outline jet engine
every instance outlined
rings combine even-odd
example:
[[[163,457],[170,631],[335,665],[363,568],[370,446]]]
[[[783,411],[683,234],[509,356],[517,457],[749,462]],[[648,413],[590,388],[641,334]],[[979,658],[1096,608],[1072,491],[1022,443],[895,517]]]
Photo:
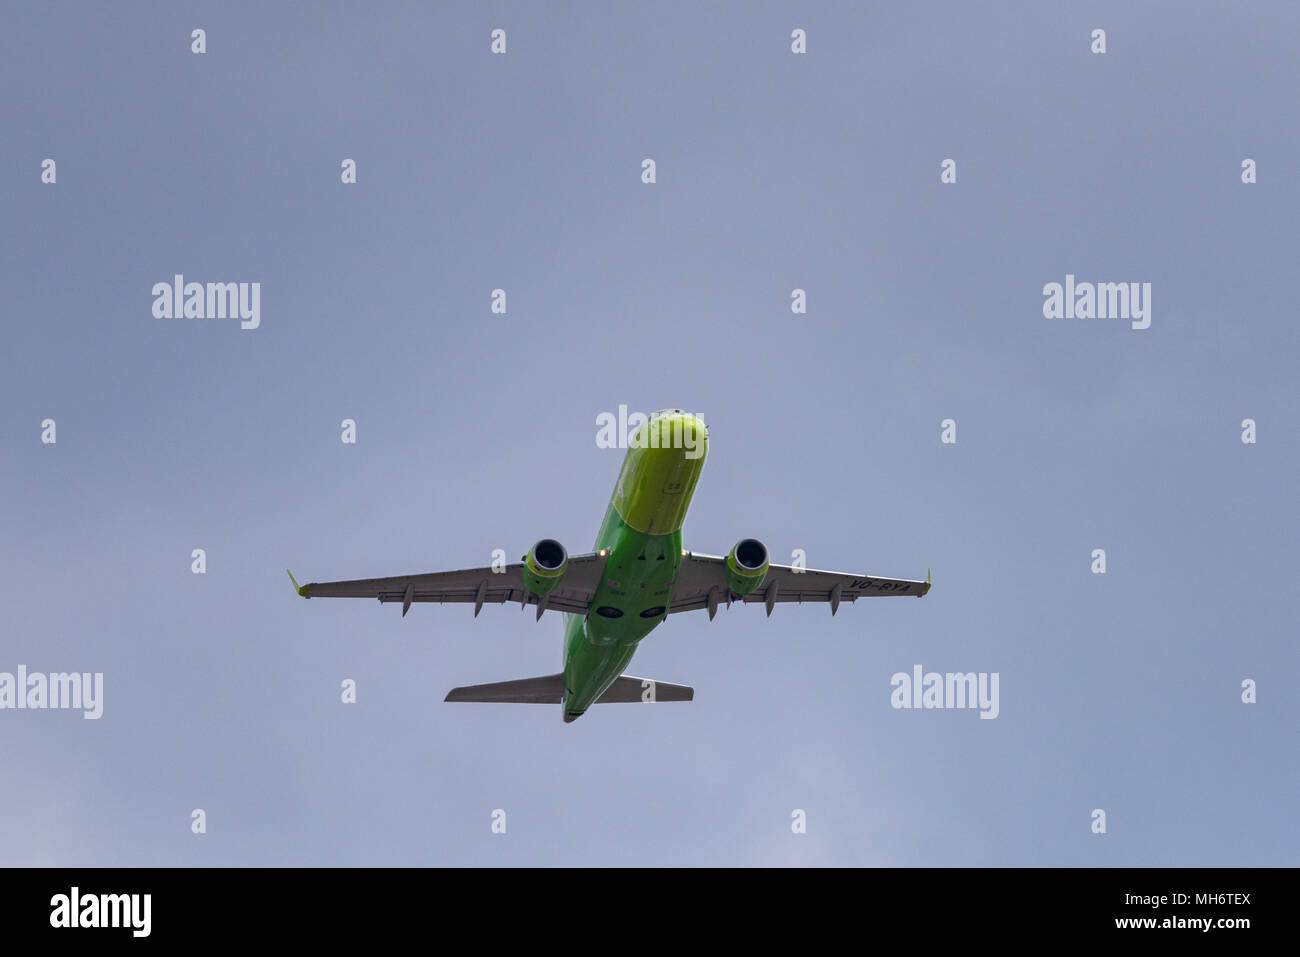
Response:
[[[736,543],[726,557],[726,571],[728,584],[732,592],[741,595],[751,593],[762,585],[769,567],[769,556],[767,548],[761,541],[751,538],[745,538]]]
[[[522,574],[525,587],[539,598],[546,596],[557,586],[567,569],[568,555],[562,544],[553,539],[544,538],[535,543],[522,559],[523,566]]]

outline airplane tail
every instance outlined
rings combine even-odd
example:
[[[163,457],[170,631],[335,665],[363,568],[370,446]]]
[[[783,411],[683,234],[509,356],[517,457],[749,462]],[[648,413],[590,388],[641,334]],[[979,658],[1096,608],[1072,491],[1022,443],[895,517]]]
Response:
[[[446,695],[445,702],[473,702],[558,704],[563,701],[566,691],[564,675],[559,674],[454,688]],[[694,691],[692,687],[622,674],[612,682],[596,703],[620,703],[674,701],[692,701]]]

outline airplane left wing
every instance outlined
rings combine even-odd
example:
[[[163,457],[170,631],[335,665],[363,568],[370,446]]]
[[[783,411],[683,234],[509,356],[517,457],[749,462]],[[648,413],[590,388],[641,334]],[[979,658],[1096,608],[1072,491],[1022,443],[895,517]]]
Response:
[[[734,600],[750,603],[764,603],[769,616],[775,603],[787,602],[814,602],[829,603],[833,615],[842,601],[855,601],[859,598],[904,595],[920,597],[928,593],[931,586],[929,581],[902,580],[869,575],[796,568],[771,564],[760,588],[743,596],[733,593],[728,584],[725,557],[688,553],[682,560],[668,614],[707,608],[711,620],[720,602],[729,605]]]
[[[315,582],[300,586],[290,573],[290,577],[301,596],[306,598],[329,597],[372,598],[384,603],[401,603],[403,617],[414,602],[474,603],[476,617],[484,604],[518,601],[522,605],[538,605],[537,618],[547,609],[586,614],[601,580],[607,556],[592,554],[569,556],[568,566],[558,586],[541,599],[523,585],[522,563],[511,564],[498,571],[490,567],[382,578],[329,582]]]

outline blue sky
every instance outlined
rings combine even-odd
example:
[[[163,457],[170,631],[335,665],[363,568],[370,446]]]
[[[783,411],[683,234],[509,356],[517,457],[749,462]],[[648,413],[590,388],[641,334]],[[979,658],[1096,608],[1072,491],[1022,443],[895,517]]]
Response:
[[[0,30],[2,270],[0,573],[5,610],[0,670],[104,672],[104,714],[0,710],[0,862],[12,865],[368,864],[1293,865],[1298,861],[1295,572],[1297,416],[1295,6],[943,4],[871,9],[859,4],[242,5],[6,8]],[[442,704],[451,686],[559,671],[561,620],[507,607],[416,606],[408,616],[368,601],[297,600],[283,568],[306,582],[477,566],[553,535],[576,553],[590,548],[622,458],[595,445],[596,415],[619,407],[698,411],[710,425],[710,453],[684,533],[689,548],[720,554],[740,537],[759,536],[781,562],[799,547],[812,567],[936,580],[924,601],[863,601],[838,612],[810,606],[675,616],[642,643],[631,673],[695,685],[693,704],[602,708],[567,726],[556,708]],[[153,317],[151,286],[173,277],[261,283],[261,325]],[[893,710],[889,677],[913,668],[1000,674],[1000,713]],[[1153,324],[1042,318],[1043,285],[1082,280],[1151,282]],[[808,314],[791,314],[791,289],[807,290]],[[507,54],[488,52],[494,27],[507,30]],[[793,28],[807,30],[808,54],[789,52]],[[492,289],[507,290],[507,315],[489,312]],[[358,183],[339,182],[344,157],[357,160]],[[207,574],[191,574],[191,549],[206,549]],[[1107,54],[1090,53],[1092,29],[1107,30]],[[191,809],[207,812],[207,834],[190,833]],[[1106,549],[1107,574],[1090,573],[1092,549]],[[342,679],[357,681],[357,704],[340,703]],[[957,183],[939,183],[943,159],[957,161]],[[340,442],[342,419],[357,421],[357,444]],[[1242,419],[1257,420],[1258,442],[1241,443]],[[190,30],[202,27],[208,52],[190,53]],[[492,810],[506,810],[507,834],[490,833]],[[57,421],[57,444],[39,441],[44,418]],[[643,158],[656,159],[657,183],[640,182]],[[939,442],[945,418],[957,421],[957,444]],[[1245,157],[1258,163],[1258,183],[1240,182]],[[807,812],[807,834],[790,833],[794,808]],[[44,158],[57,160],[57,183],[40,182]],[[1258,681],[1258,704],[1241,703],[1246,678]]]

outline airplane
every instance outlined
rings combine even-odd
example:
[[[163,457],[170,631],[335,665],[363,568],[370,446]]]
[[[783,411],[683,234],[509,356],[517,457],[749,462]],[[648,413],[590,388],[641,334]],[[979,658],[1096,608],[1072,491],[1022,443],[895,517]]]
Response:
[[[639,678],[623,673],[642,640],[671,614],[704,609],[712,621],[721,603],[763,603],[769,617],[778,602],[827,602],[833,616],[842,602],[877,596],[925,596],[932,580],[920,581],[797,568],[770,563],[767,547],[757,538],[741,538],[725,557],[692,552],[682,547],[682,527],[708,451],[708,430],[702,419],[676,408],[657,411],[628,438],[628,450],[591,553],[570,556],[559,540],[540,538],[516,564],[435,573],[301,585],[288,573],[300,597],[363,597],[401,605],[404,618],[414,602],[473,603],[475,618],[485,604],[515,601],[536,606],[536,621],[549,609],[564,614],[563,671],[553,675],[453,688],[444,701],[561,704],[564,723],[576,721],[593,703],[691,701],[695,693],[690,686]]]

